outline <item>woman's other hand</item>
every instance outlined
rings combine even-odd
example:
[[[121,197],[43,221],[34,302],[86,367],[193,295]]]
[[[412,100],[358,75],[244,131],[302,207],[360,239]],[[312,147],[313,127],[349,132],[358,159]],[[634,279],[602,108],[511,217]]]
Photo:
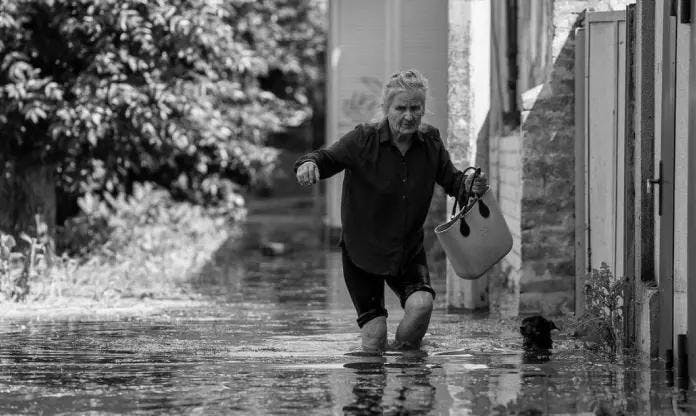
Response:
[[[467,190],[471,187],[472,193],[478,195],[482,195],[488,188],[488,184],[487,177],[484,172],[481,172],[478,177],[474,180],[473,187],[471,184],[473,174],[469,175],[465,178],[465,185]]]
[[[318,182],[320,178],[319,175],[319,170],[317,166],[314,162],[309,161],[302,164],[297,170],[296,178],[299,184],[303,186],[308,186]]]

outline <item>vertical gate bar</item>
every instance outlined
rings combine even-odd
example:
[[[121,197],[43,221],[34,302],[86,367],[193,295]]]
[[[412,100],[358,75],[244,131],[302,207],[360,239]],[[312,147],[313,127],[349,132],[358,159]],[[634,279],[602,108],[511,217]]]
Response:
[[[661,220],[659,241],[660,245],[660,258],[658,268],[660,305],[659,346],[660,356],[668,359],[667,353],[673,351],[673,306],[674,286],[673,282],[674,260],[674,160],[675,138],[676,60],[676,17],[665,12],[665,34],[663,44],[663,90],[662,117],[661,152],[664,169],[664,176],[661,184],[663,213]],[[671,9],[669,2],[665,2],[665,7]],[[652,169],[651,176],[658,174]]]
[[[696,23],[695,19],[691,19],[690,55],[692,58],[690,64],[689,116],[688,145],[688,152],[689,156],[687,193],[688,197],[687,244],[688,257],[687,264],[688,275],[687,290],[687,321],[689,337],[687,341],[689,373],[692,384],[696,387]],[[691,11],[696,11],[696,0],[691,0]]]
[[[585,153],[585,103],[586,97],[585,72],[586,46],[585,42],[586,28],[577,28],[575,38],[575,149],[575,205],[576,209],[575,224],[575,316],[581,316],[584,312],[585,302],[584,289],[585,276],[587,272],[587,261],[586,254],[587,240],[585,235],[587,226],[585,207],[585,179],[584,175],[586,158]]]
[[[625,195],[624,200],[624,256],[623,260],[625,277],[623,310],[624,322],[624,348],[631,349],[635,348],[636,332],[635,285],[635,212],[634,208],[635,200],[635,182],[634,178],[635,160],[634,156],[635,150],[635,80],[637,76],[636,72],[641,70],[640,66],[635,64],[636,32],[636,4],[627,5],[626,22],[626,46],[625,129],[624,188]]]
[[[613,237],[613,248],[611,269],[615,279],[618,278],[618,262],[619,262],[617,250],[618,244],[618,205],[618,176],[619,172],[618,165],[619,150],[618,146],[619,116],[619,88],[620,76],[619,65],[620,49],[619,41],[620,37],[619,30],[620,25],[618,21],[614,21],[614,37],[616,41],[614,53],[616,65],[614,73],[614,84],[615,88],[614,97],[614,115],[613,124],[614,130],[613,135],[614,139],[613,148],[614,156],[612,178],[612,191],[613,219],[612,223],[613,227],[612,233]]]
[[[584,60],[584,75],[583,80],[584,88],[583,93],[585,97],[583,104],[584,121],[583,124],[583,141],[584,157],[583,170],[584,187],[582,191],[584,194],[584,215],[585,229],[583,235],[585,239],[584,256],[586,263],[583,278],[592,270],[591,220],[591,212],[589,188],[590,174],[590,153],[589,128],[590,124],[589,115],[589,106],[590,74],[590,58],[592,51],[590,47],[591,43],[591,22],[586,18],[585,23],[586,30],[584,34],[585,46],[584,48],[585,54],[588,58]]]

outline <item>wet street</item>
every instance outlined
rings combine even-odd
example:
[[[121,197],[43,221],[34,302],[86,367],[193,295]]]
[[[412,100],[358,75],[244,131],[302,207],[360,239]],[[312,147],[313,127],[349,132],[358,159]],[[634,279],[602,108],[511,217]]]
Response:
[[[338,415],[492,415],[561,415],[572,414],[631,415],[667,415],[692,414],[696,396],[668,388],[661,362],[631,361],[622,364],[584,349],[564,331],[554,333],[555,348],[550,355],[524,354],[518,319],[448,313],[444,307],[445,277],[432,276],[439,298],[422,351],[371,356],[356,354],[360,341],[354,312],[343,283],[339,251],[325,248],[319,237],[320,218],[313,207],[299,205],[292,216],[275,208],[253,210],[240,235],[221,246],[214,259],[194,280],[194,288],[211,300],[206,306],[165,312],[151,316],[107,321],[90,319],[50,322],[30,320],[0,323],[0,414],[92,414],[115,413],[141,414]],[[290,252],[283,256],[266,256],[259,248],[261,242],[286,242]],[[402,313],[395,296],[388,296],[390,340]]]

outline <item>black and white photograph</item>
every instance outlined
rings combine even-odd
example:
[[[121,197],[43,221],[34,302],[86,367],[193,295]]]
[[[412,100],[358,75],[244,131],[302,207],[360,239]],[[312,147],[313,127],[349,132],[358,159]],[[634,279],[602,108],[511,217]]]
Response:
[[[0,415],[218,415],[659,416],[696,415],[696,0],[0,0]]]

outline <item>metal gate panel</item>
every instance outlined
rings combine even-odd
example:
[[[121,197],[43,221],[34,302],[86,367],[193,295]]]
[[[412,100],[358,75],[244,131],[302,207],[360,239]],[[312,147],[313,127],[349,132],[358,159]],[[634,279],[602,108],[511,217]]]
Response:
[[[575,287],[575,316],[581,316],[584,312],[585,303],[584,294],[584,277],[588,270],[587,249],[587,229],[585,182],[587,175],[585,160],[586,160],[585,149],[585,114],[586,110],[585,87],[585,60],[586,52],[585,47],[586,37],[584,28],[577,28],[575,35],[576,44],[575,57],[575,170],[575,271],[576,276]]]
[[[625,11],[617,12],[592,12],[587,14],[585,25],[585,108],[584,143],[586,175],[585,180],[585,217],[587,224],[587,269],[599,269],[602,263],[606,263],[615,276],[623,276],[624,228],[624,155],[625,101],[625,32]]]
[[[662,13],[661,44],[658,44],[662,56],[661,63],[662,68],[661,91],[661,121],[659,142],[654,145],[660,148],[660,163],[654,168],[653,177],[659,180],[652,193],[658,213],[655,222],[659,224],[659,234],[655,234],[658,254],[658,262],[655,268],[659,294],[659,356],[669,362],[673,362],[674,312],[674,283],[673,279],[674,267],[674,171],[675,139],[676,69],[676,37],[677,21],[672,12],[672,5],[665,2],[659,12]]]
[[[688,257],[687,246],[688,213],[687,208],[688,194],[687,196],[688,175],[682,173],[688,172],[688,166],[694,162],[688,158],[688,129],[689,109],[688,105],[690,52],[689,48],[690,34],[690,25],[678,23],[676,29],[675,83],[674,140],[674,167],[675,171],[674,180],[674,237],[673,279],[674,301],[674,346],[676,343],[678,334],[687,334],[687,278],[688,274],[687,261]],[[680,15],[683,4],[680,4]]]

